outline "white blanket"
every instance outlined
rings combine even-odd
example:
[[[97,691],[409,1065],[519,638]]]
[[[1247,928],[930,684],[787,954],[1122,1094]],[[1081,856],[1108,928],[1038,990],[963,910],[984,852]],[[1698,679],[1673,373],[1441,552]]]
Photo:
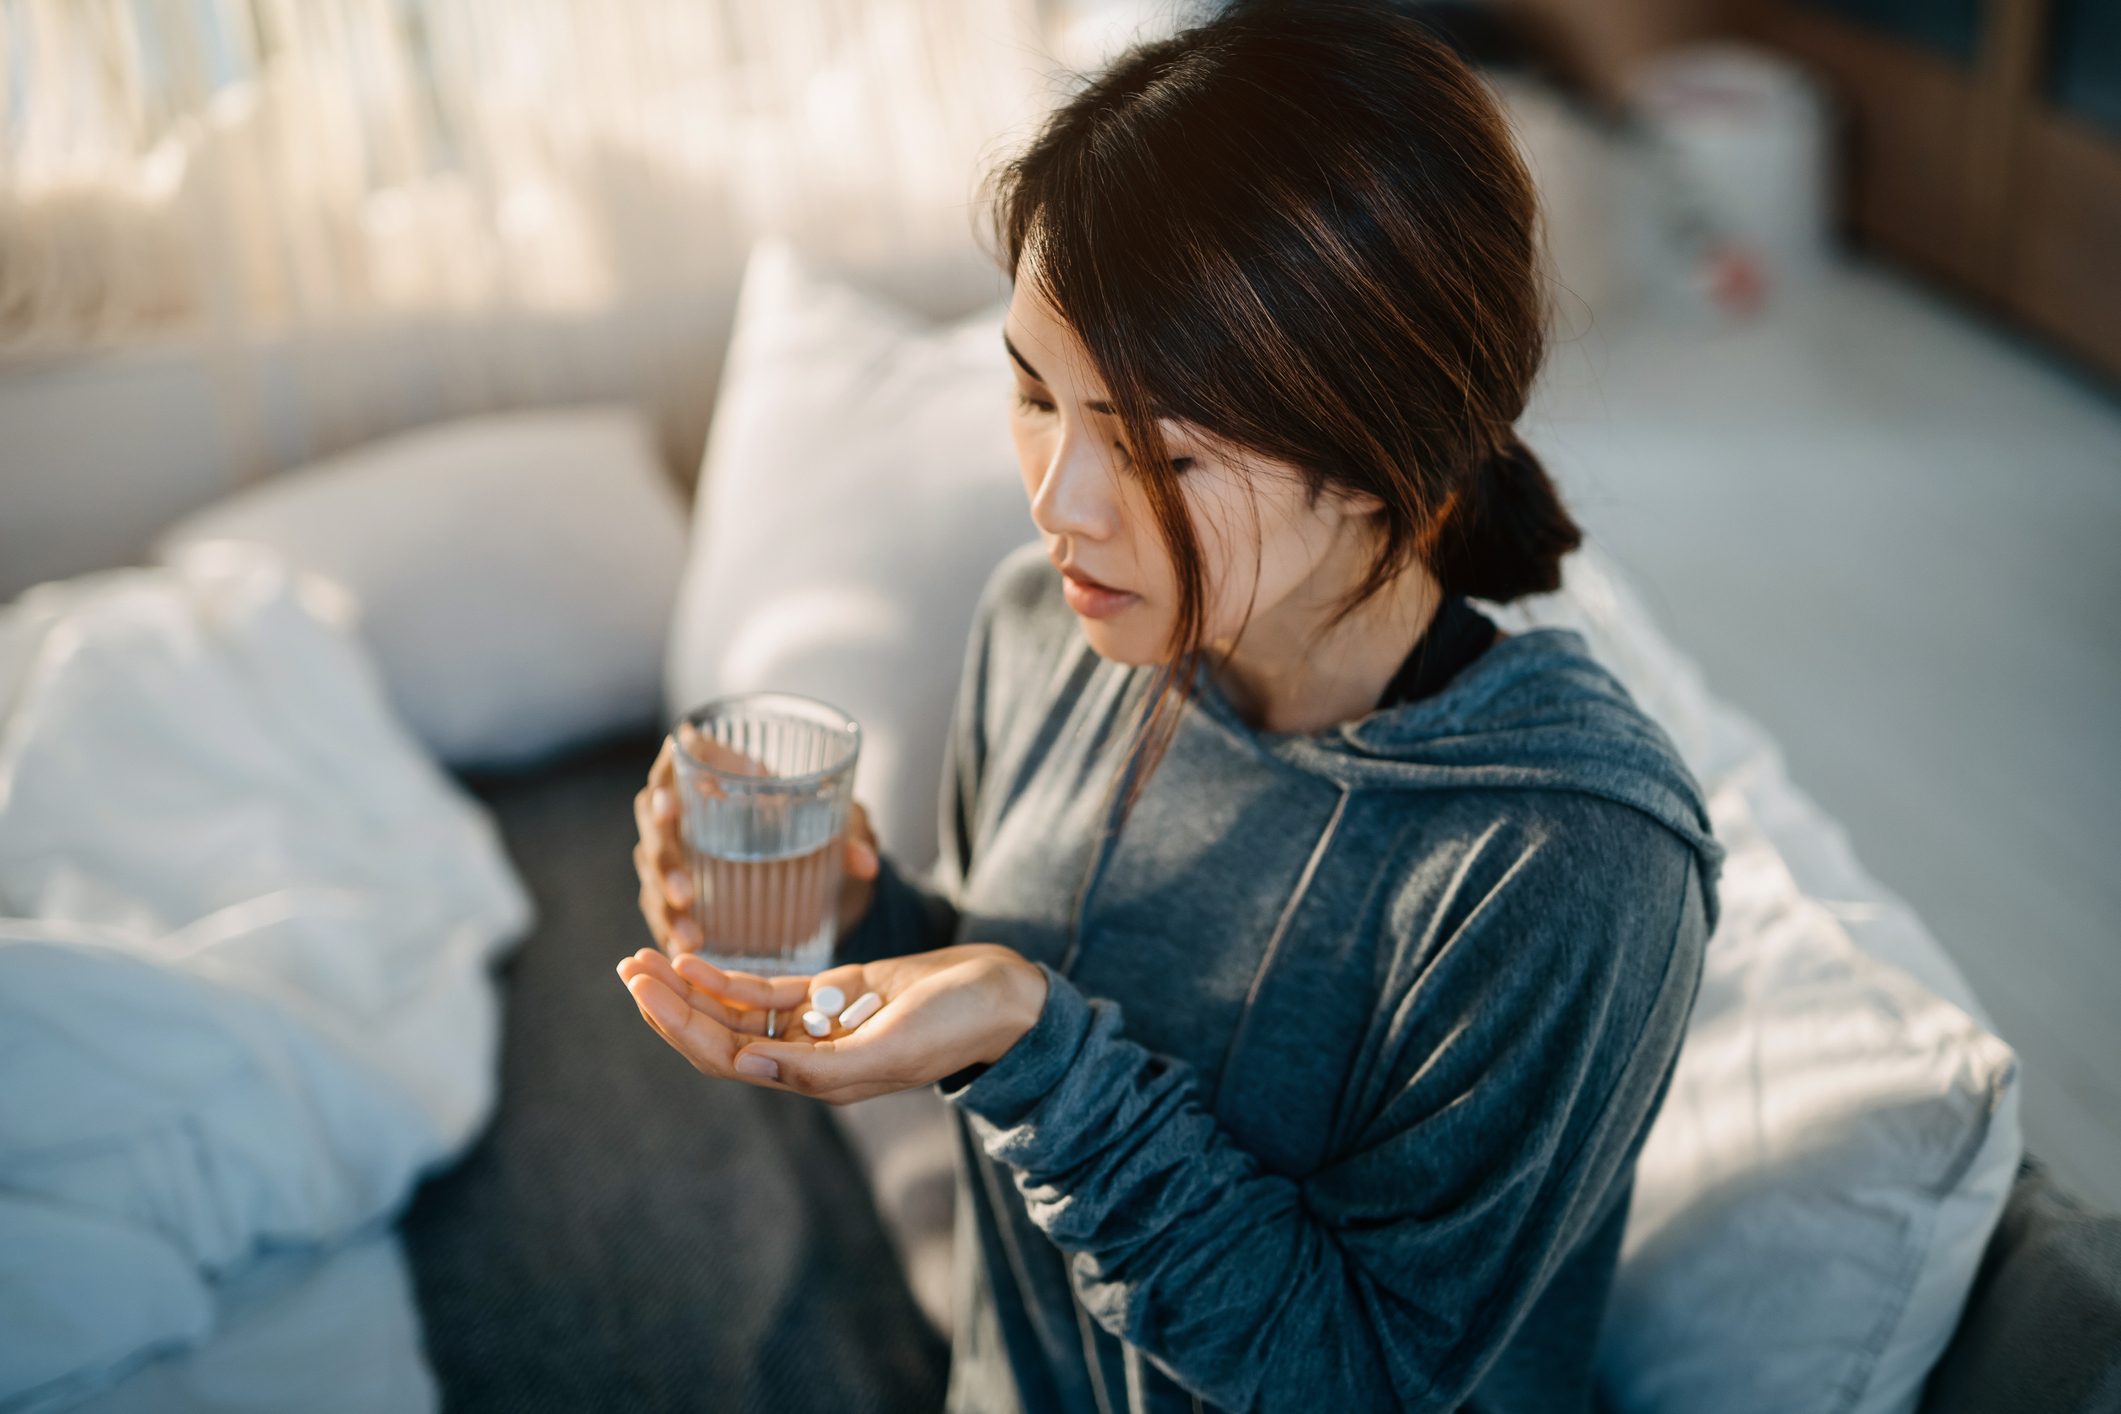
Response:
[[[421,1175],[458,1157],[488,1119],[495,1099],[499,998],[489,967],[528,933],[535,910],[484,809],[431,761],[393,714],[340,595],[259,549],[207,544],[172,568],[114,570],[41,585],[0,611],[0,1407],[59,1408],[105,1389],[158,1354],[199,1346],[216,1332],[220,1294],[241,1288],[255,1268],[371,1241],[392,1222]]]

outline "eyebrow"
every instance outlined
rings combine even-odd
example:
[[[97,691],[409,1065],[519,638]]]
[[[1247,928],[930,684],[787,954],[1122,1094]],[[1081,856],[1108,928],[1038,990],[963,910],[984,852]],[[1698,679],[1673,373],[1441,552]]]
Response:
[[[1002,341],[1011,358],[1035,381],[1044,382],[1043,378],[1028,362],[1015,346],[1004,329],[1002,333]],[[1116,415],[1116,409],[1111,403],[1101,400],[1086,402],[1083,406],[1091,412],[1107,415]],[[1159,411],[1154,414],[1161,420],[1171,420],[1168,415]]]

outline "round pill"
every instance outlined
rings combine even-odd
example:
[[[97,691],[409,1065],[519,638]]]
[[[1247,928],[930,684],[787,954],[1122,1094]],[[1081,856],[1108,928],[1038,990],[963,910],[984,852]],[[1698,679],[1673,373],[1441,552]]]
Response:
[[[840,988],[827,984],[816,989],[812,997],[813,1007],[829,1015],[840,1013],[846,1006],[846,996]]]
[[[823,1037],[829,1034],[833,1023],[827,1015],[820,1011],[813,1009],[803,1013],[802,1022],[807,1032],[814,1037]]]
[[[882,1007],[883,1001],[879,994],[873,991],[867,991],[844,1011],[840,1013],[839,1020],[841,1025],[851,1029],[867,1019]]]

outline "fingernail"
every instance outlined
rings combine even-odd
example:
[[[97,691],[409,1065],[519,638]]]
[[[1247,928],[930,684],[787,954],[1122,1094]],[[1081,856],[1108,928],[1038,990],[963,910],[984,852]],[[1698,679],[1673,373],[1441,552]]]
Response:
[[[771,1057],[746,1051],[738,1054],[734,1060],[734,1068],[739,1072],[764,1078],[778,1078],[778,1065]]]
[[[667,788],[658,786],[652,791],[651,800],[652,811],[656,817],[661,818],[671,813],[675,798]]]
[[[673,895],[689,895],[691,887],[690,879],[680,870],[673,869],[666,872],[666,881],[667,891]]]
[[[682,945],[690,948],[699,946],[701,939],[699,927],[690,916],[680,918],[673,924],[672,931]]]

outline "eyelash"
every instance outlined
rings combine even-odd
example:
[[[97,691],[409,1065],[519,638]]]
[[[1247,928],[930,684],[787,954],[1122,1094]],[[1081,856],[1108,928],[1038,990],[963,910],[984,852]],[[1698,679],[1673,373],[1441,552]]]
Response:
[[[1049,412],[1053,410],[1051,404],[1031,397],[1018,390],[1015,396],[1016,406],[1027,412]],[[1172,459],[1173,470],[1182,472],[1194,464],[1194,459],[1190,457],[1180,457]]]

